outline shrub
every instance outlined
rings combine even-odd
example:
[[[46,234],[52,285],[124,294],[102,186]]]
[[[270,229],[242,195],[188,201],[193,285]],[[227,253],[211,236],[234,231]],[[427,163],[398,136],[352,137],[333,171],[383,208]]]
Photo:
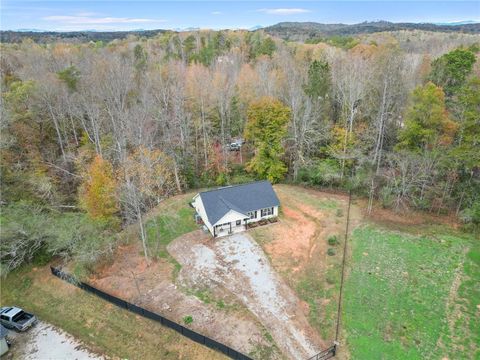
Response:
[[[340,208],[336,210],[336,216],[339,217],[343,217],[343,209]]]
[[[216,185],[219,186],[224,186],[228,184],[229,180],[228,175],[224,172],[220,172],[217,177],[215,181]]]
[[[340,174],[341,170],[337,160],[331,159],[324,159],[316,161],[309,165],[300,169],[299,174],[299,180],[313,185],[330,186],[335,185],[339,185],[341,182]]]
[[[463,222],[465,225],[467,229],[476,230],[480,228],[480,201],[476,200],[469,208],[463,210],[460,214],[460,218]]]
[[[327,250],[327,254],[330,256],[334,256],[336,254],[336,250],[334,248],[330,248]]]
[[[186,316],[183,319],[184,323],[187,325],[192,323],[193,321],[193,317],[190,315]]]
[[[327,240],[329,245],[334,246],[338,244],[339,244],[339,243],[338,239],[336,235],[329,236]]]

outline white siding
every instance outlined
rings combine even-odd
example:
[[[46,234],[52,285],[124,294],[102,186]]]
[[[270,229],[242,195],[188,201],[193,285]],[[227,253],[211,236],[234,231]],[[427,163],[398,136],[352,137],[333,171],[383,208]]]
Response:
[[[204,223],[207,227],[211,234],[214,235],[214,227],[216,236],[224,236],[230,234],[230,222],[231,224],[231,229],[232,233],[240,232],[245,230],[245,219],[247,214],[242,214],[236,211],[231,210],[213,225],[209,221],[201,198],[198,193],[193,199],[192,204],[198,214],[202,219]],[[273,213],[269,215],[261,216],[261,209],[257,209],[257,217],[254,219],[248,219],[247,223],[257,222],[263,219],[267,219],[279,216],[278,215],[278,206],[273,206]],[[241,224],[237,226],[236,223],[239,219]],[[219,227],[217,226],[224,224],[223,226]]]
[[[195,209],[198,214],[202,219],[204,223],[212,234],[213,234],[213,227],[208,220],[204,206],[201,197],[197,194],[193,199],[192,203]]]
[[[262,219],[267,219],[275,217],[278,217],[278,206],[274,206],[273,209],[273,214],[269,215],[261,216],[261,209],[256,210],[257,212],[257,217],[254,219],[250,219],[249,218],[248,223],[257,222],[261,220]]]
[[[215,225],[226,223],[234,222],[238,220],[242,220],[247,217],[246,216],[246,215],[233,210],[231,210],[226,214],[219,220],[217,222]]]
[[[240,232],[245,230],[245,224],[244,220],[247,216],[233,210],[231,210],[221,218],[214,226],[226,224],[220,227],[216,227],[215,232],[217,236],[224,236],[230,234],[230,223],[231,225],[231,233],[235,233]],[[240,225],[236,225],[236,221],[240,221]]]

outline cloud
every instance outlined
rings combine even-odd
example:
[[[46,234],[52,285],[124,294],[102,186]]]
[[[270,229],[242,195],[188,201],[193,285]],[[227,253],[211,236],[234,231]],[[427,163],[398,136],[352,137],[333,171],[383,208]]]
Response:
[[[220,15],[224,14],[220,11],[214,11],[210,13],[213,15]]]
[[[258,9],[257,11],[272,15],[293,15],[307,13],[311,12],[310,10],[302,8],[268,8],[266,9]]]
[[[84,12],[80,12],[76,13],[76,16],[83,17],[89,17],[98,15],[98,13],[85,11]]]
[[[110,24],[133,24],[142,23],[163,22],[163,20],[144,18],[134,18],[112,17],[101,17],[81,16],[85,14],[81,14],[72,16],[68,15],[63,15],[47,16],[42,18],[43,20],[61,23],[61,24],[76,25],[87,25]]]

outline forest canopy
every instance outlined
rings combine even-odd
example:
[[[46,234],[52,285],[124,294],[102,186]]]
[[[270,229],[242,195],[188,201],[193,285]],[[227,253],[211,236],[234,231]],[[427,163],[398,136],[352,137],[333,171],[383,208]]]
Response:
[[[143,227],[144,214],[166,198],[189,189],[265,179],[348,189],[369,198],[369,211],[374,203],[400,211],[415,209],[453,215],[464,221],[465,228],[477,232],[480,225],[480,74],[478,38],[473,35],[410,32],[388,33],[345,39],[319,39],[309,44],[287,42],[258,31],[198,31],[181,33],[166,32],[147,39],[131,36],[122,40],[78,44],[58,41],[38,45],[27,39],[18,44],[1,44],[2,117],[1,124],[1,182],[2,186],[1,245],[2,272],[7,272],[39,254],[70,256],[88,265],[100,256],[111,253],[119,230],[137,223],[145,257],[149,257],[147,233]],[[240,152],[232,152],[228,145],[240,139],[245,141]]]

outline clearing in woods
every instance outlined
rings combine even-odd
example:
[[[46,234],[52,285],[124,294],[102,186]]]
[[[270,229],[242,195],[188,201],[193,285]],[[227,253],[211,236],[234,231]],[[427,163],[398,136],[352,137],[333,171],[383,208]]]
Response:
[[[402,358],[415,359],[480,359],[480,242],[472,236],[455,230],[451,219],[419,213],[403,216],[378,208],[369,219],[361,217],[365,204],[362,199],[352,202],[347,274],[345,288],[339,359],[366,359]],[[250,232],[263,247],[273,266],[308,305],[307,311],[311,325],[316,328],[326,342],[334,338],[346,209],[348,198],[293,186],[277,185],[275,189],[282,204],[282,220],[278,225],[257,228]],[[330,239],[333,235],[337,235],[337,245]]]
[[[145,263],[136,229],[132,227],[123,233],[128,244],[118,248],[113,262],[101,265],[87,281],[113,294],[169,317],[257,359],[274,359],[293,358],[296,351],[307,352],[329,344],[334,337],[346,214],[348,197],[287,185],[276,185],[275,189],[281,201],[280,222],[252,229],[237,239],[233,237],[213,240],[193,223],[193,210],[187,206],[192,193],[168,199],[149,215],[146,226],[149,236],[149,251],[158,258],[149,266]],[[351,221],[339,359],[426,358],[479,359],[480,326],[480,252],[478,240],[441,223],[450,223],[446,220],[418,214],[406,218],[378,208],[370,219],[362,218],[363,200],[352,202]],[[25,267],[9,275],[8,281],[2,281],[1,303],[14,303],[31,310],[47,321],[64,329],[84,342],[95,351],[115,357],[158,358],[158,350],[165,359],[221,359],[222,355],[194,343],[170,330],[122,310],[51,276],[48,267]],[[275,314],[262,301],[262,291],[258,292],[258,282],[267,281],[271,291],[285,307]],[[268,316],[284,316],[289,329],[277,330]],[[292,329],[299,337],[290,349],[282,340]],[[205,254],[213,255],[206,262],[200,261]],[[257,259],[258,264],[248,263],[252,259]]]

